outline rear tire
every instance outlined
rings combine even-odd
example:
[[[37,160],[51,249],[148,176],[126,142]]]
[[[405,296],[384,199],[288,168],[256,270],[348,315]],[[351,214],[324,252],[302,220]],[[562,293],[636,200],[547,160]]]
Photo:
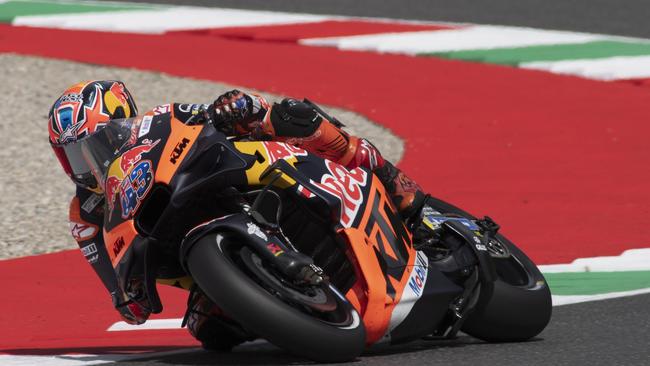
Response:
[[[294,354],[320,362],[339,362],[353,360],[363,351],[365,343],[365,329],[359,315],[344,297],[331,287],[325,287],[336,299],[336,309],[332,311],[337,322],[331,322],[309,315],[294,304],[291,305],[259,284],[260,278],[251,279],[252,274],[238,264],[238,257],[243,250],[232,250],[228,248],[241,248],[242,239],[229,234],[209,234],[196,242],[187,256],[187,266],[193,278],[204,292],[227,314],[248,330],[259,335],[274,344]]]
[[[489,299],[480,298],[476,307],[462,326],[461,330],[470,335],[489,342],[499,342],[522,341],[535,337],[547,326],[551,318],[552,308],[550,289],[542,274],[537,267],[516,245],[500,234],[496,234],[496,240],[508,249],[511,255],[509,258],[493,258],[497,273],[497,279],[494,284],[494,289]],[[430,197],[427,202],[430,206],[444,214],[455,214],[471,219],[477,219],[468,213],[450,204],[438,199]]]

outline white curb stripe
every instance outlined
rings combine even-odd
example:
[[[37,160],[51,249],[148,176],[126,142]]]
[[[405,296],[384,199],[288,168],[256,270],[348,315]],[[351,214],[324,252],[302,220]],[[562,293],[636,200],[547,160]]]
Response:
[[[645,289],[633,290],[629,291],[617,292],[603,294],[591,295],[552,295],[552,300],[553,306],[558,306],[567,305],[586,302],[606,300],[615,298],[626,297],[650,293],[650,287]]]
[[[324,16],[262,11],[189,7],[172,7],[174,8],[147,10],[126,10],[111,12],[104,12],[73,14],[64,14],[16,17],[13,21],[12,25],[70,29],[155,34],[167,31],[230,27],[301,23],[322,21],[330,18]]]
[[[5,366],[31,366],[35,365],[42,366],[65,366],[88,365],[94,365],[110,363],[122,361],[144,359],[203,351],[199,348],[191,349],[182,349],[167,351],[136,354],[86,354],[64,355],[45,356],[25,355],[4,355],[0,354],[0,365]],[[250,344],[254,344],[252,341]]]
[[[600,272],[623,271],[646,271],[650,270],[650,248],[645,248],[641,249],[633,249],[624,251],[620,256],[607,256],[583,258],[579,258],[568,264],[564,264],[542,265],[538,266],[541,272],[546,273],[577,272]]]
[[[619,79],[630,79],[650,77],[650,56],[623,56],[599,59],[594,59],[572,60],[549,62],[531,62],[518,65],[523,68],[539,70],[560,74],[564,74],[578,76],[593,79],[607,81]]]
[[[55,356],[9,355],[0,355],[0,365],[9,366],[32,366],[36,365],[41,366],[65,366],[88,365],[95,365],[122,361],[133,357],[134,356],[120,355],[101,355],[84,354],[80,355],[59,355]]]
[[[418,53],[501,48],[556,44],[579,43],[606,38],[599,35],[580,33],[500,26],[480,25],[460,29],[378,34],[357,36],[304,39],[299,42],[304,45],[337,47],[344,50],[359,50],[395,53],[414,54]]]
[[[173,329],[181,329],[182,318],[172,318],[170,319],[153,319],[149,320],[145,323],[140,325],[132,325],[122,321],[117,322],[110,326],[106,331],[131,331],[150,330]]]

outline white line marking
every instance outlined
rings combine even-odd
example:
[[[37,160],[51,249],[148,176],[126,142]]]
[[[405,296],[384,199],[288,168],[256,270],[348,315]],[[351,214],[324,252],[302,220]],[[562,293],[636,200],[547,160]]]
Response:
[[[173,329],[181,329],[182,318],[172,318],[170,319],[153,319],[149,320],[143,324],[139,325],[132,325],[122,321],[117,322],[111,325],[107,330],[108,332],[115,331],[133,331],[150,330]]]
[[[4,366],[31,366],[35,365],[42,366],[65,366],[88,365],[93,365],[109,363],[125,360],[134,356],[110,354],[104,355],[82,354],[80,355],[67,355],[45,356],[19,355],[0,355],[0,364]]]
[[[650,287],[645,289],[633,290],[629,291],[617,292],[603,294],[591,295],[552,295],[553,306],[559,306],[579,303],[597,301],[606,300],[615,298],[626,297],[650,293]]]
[[[560,74],[572,75],[592,79],[606,81],[621,79],[630,79],[650,77],[650,56],[620,56],[615,57],[596,59],[569,60],[550,62],[537,62],[523,63],[518,66],[523,68],[539,70]]]
[[[137,33],[149,33],[153,34],[162,33],[166,31],[243,26],[252,26],[314,22],[326,20],[328,17],[317,15],[284,13],[278,12],[229,9],[188,7],[178,7],[147,10],[123,10],[112,12],[103,12],[72,14],[62,14],[31,16],[20,16],[15,18],[12,23],[14,25],[74,29]]]
[[[568,264],[562,264],[542,265],[538,266],[541,272],[546,273],[579,272],[599,272],[622,271],[643,271],[650,270],[650,248],[644,248],[640,249],[632,249],[624,251],[620,256],[603,256],[597,257],[579,258]]]
[[[329,46],[347,50],[367,50],[380,52],[414,54],[428,52],[443,52],[465,50],[485,49],[555,44],[580,43],[607,38],[604,36],[582,33],[502,26],[478,25],[459,29],[377,34],[356,36],[304,39],[300,41],[301,44],[313,46]]]

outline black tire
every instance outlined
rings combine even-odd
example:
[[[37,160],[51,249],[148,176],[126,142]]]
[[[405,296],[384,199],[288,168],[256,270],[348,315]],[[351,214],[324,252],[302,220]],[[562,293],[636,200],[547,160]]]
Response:
[[[249,331],[259,335],[274,344],[294,354],[319,362],[339,362],[353,360],[363,351],[365,343],[365,329],[359,315],[344,297],[330,286],[337,299],[336,311],[345,313],[346,320],[336,324],[332,324],[302,312],[271,293],[251,278],[245,268],[240,268],[228,247],[240,247],[241,239],[228,234],[209,234],[196,242],[187,256],[187,266],[193,278],[204,292],[227,314]]]
[[[470,315],[461,328],[463,332],[480,339],[491,342],[500,342],[523,341],[537,336],[549,323],[552,312],[551,294],[547,283],[542,274],[534,263],[513,243],[501,234],[497,234],[496,239],[500,244],[508,249],[511,255],[509,258],[493,258],[498,277],[494,284],[494,290],[489,299],[479,298],[477,307]],[[440,212],[456,214],[471,219],[476,219],[472,215],[444,201],[430,197],[427,203]]]

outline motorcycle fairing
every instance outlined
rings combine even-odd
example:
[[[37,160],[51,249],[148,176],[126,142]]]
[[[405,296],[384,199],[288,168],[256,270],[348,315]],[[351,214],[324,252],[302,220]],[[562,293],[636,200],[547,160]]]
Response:
[[[148,131],[144,134],[137,133],[118,153],[116,158],[109,164],[105,187],[105,197],[108,204],[109,214],[105,216],[104,231],[104,238],[113,266],[117,266],[122,257],[138,234],[134,221],[135,216],[140,207],[142,202],[155,184],[163,184],[168,185],[183,160],[190,150],[204,126],[188,126],[167,114],[152,116]],[[139,126],[141,122],[133,124]]]
[[[264,186],[272,179],[271,175],[261,176],[273,163],[280,162],[292,169],[302,178],[296,180],[289,174],[284,174],[273,184],[305,199],[309,204],[328,208],[335,216],[334,226],[349,242],[349,257],[355,268],[356,282],[346,295],[362,316],[367,330],[367,344],[375,343],[391,330],[399,330],[399,324],[413,316],[423,316],[412,312],[423,297],[406,296],[404,304],[397,313],[393,314],[410,282],[417,280],[424,266],[416,264],[416,253],[409,234],[379,179],[364,168],[349,170],[335,163],[318,157],[298,148],[278,142],[229,142],[222,138],[207,136],[203,126],[188,126],[173,118],[167,124],[163,117],[170,115],[154,116],[149,132],[140,138],[110,165],[120,164],[129,150],[145,145],[144,150],[134,164],[129,164],[128,170],[142,160],[150,160],[153,180],[147,183],[165,185],[176,193],[197,178],[196,174],[183,178],[195,165],[207,164],[209,170],[200,174],[210,174],[209,168],[220,169],[219,164],[229,166],[233,174],[225,175],[214,188],[218,189],[221,184],[257,186]],[[139,206],[124,219],[120,207],[115,207],[108,220],[104,234],[107,247],[114,267],[121,272],[130,273],[128,263],[119,264],[135,254],[125,255],[134,241],[142,242],[133,219],[138,215]],[[201,136],[208,138],[205,149],[217,148],[226,153],[221,155],[191,154],[195,146],[201,151]]]
[[[362,315],[367,333],[367,343],[372,344],[386,336],[407,319],[427,317],[432,320],[422,322],[429,333],[436,327],[431,321],[436,322],[445,314],[442,310],[439,317],[420,311],[414,313],[415,305],[426,293],[427,302],[437,300],[440,305],[447,306],[424,291],[427,272],[437,272],[428,278],[439,280],[442,274],[434,268],[429,269],[427,257],[422,252],[416,264],[416,252],[413,247],[410,234],[405,227],[384,187],[376,176],[361,168],[352,172],[335,163],[305,154],[286,154],[286,163],[268,156],[266,142],[241,142],[235,144],[238,150],[260,157],[247,172],[249,185],[261,185],[269,183],[271,175],[269,169],[284,172],[277,186],[291,191],[311,202],[310,196],[318,197],[317,201],[324,201],[339,222],[338,230],[347,237],[353,254],[349,256],[355,266],[357,281],[345,296]],[[280,149],[284,144],[274,143]],[[345,217],[346,207],[350,217]],[[399,339],[399,331],[393,339]],[[420,289],[416,294],[412,288]]]

